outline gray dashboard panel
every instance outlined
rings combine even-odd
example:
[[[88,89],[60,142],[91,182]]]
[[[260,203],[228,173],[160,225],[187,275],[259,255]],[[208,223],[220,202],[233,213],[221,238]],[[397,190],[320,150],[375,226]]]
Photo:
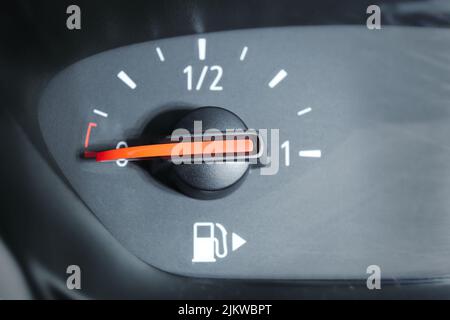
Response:
[[[444,29],[386,28],[380,32],[372,32],[363,27],[298,27],[237,31],[207,34],[207,55],[205,61],[198,61],[196,53],[197,36],[180,37],[135,45],[106,52],[86,59],[66,69],[53,79],[40,100],[39,118],[44,138],[54,158],[76,191],[104,225],[121,243],[138,257],[157,268],[184,275],[232,278],[309,279],[364,278],[368,265],[379,264],[385,276],[399,278],[426,278],[446,275],[450,266],[450,209],[448,197],[450,186],[449,100],[450,96],[450,32]],[[87,123],[95,120],[98,124],[92,136],[93,147],[135,138],[160,111],[198,107],[206,105],[217,105],[235,112],[252,128],[280,128],[281,141],[290,140],[291,166],[281,168],[276,176],[261,176],[254,170],[238,191],[223,199],[208,201],[191,199],[160,184],[141,168],[133,165],[121,169],[114,164],[96,164],[80,159]],[[192,263],[193,224],[202,221],[218,222],[247,240],[245,246],[214,263]],[[187,64],[199,68],[205,64],[223,66],[223,92],[187,92],[183,70]],[[135,90],[128,89],[115,75],[123,69],[138,83]],[[288,72],[288,77],[273,90],[266,84],[281,68]],[[322,159],[297,158],[297,152],[303,149],[322,149]],[[107,110],[108,119],[101,119],[92,114],[92,108]],[[156,45],[164,49],[165,61],[161,63],[155,53]],[[304,117],[296,117],[297,111],[310,106],[313,111]],[[243,46],[248,46],[248,54],[243,63],[238,59]]]

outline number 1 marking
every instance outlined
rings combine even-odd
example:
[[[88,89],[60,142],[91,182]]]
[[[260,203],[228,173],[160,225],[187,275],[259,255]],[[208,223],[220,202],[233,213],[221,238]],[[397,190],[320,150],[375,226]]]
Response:
[[[281,145],[281,148],[285,150],[285,166],[290,166],[290,144],[288,140]]]

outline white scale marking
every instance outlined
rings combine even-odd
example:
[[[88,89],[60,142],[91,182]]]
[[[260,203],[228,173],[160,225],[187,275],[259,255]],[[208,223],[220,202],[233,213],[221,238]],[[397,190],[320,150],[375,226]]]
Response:
[[[308,107],[309,108],[306,108],[297,112],[297,115],[300,116],[304,115],[312,111],[312,108]]]
[[[302,150],[299,152],[299,156],[301,157],[314,158],[321,158],[321,150]]]
[[[245,57],[246,59],[247,50],[248,52],[248,48],[249,47],[245,46],[242,51],[240,57],[240,61],[244,61]]]
[[[120,71],[117,76],[120,80],[121,80],[128,86],[132,89],[135,89],[137,86],[135,82],[123,71]]]
[[[205,78],[206,74],[208,70],[208,67],[206,66],[204,66],[201,72],[198,82],[196,86],[196,90],[199,91],[201,88]]]
[[[161,62],[164,62],[165,60],[165,58],[159,46],[158,48],[157,46],[156,51]]]
[[[206,54],[206,39],[204,38],[199,38],[198,41],[199,59],[201,60],[205,60]]]
[[[274,88],[276,86],[287,76],[287,72],[283,69],[281,69],[269,83],[270,84],[268,84],[270,88]]]
[[[95,109],[94,108],[93,113],[103,117],[106,118],[108,117],[108,114],[107,113],[97,109]]]

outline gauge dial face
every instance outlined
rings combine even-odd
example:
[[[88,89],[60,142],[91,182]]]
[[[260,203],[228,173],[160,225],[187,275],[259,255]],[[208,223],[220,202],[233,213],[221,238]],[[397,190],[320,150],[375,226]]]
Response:
[[[169,272],[200,277],[294,279],[364,278],[367,266],[376,262],[387,276],[400,277],[435,276],[450,259],[440,254],[449,250],[450,173],[443,164],[450,160],[449,89],[441,84],[450,83],[449,70],[438,72],[428,58],[448,63],[450,36],[439,29],[415,30],[388,27],[383,33],[369,33],[365,27],[328,28],[324,27],[293,27],[225,32],[167,39],[119,48],[90,57],[65,69],[52,80],[41,99],[39,112],[41,129],[48,148],[62,172],[83,201],[114,236],[139,258],[156,267]],[[196,191],[192,194],[172,185],[173,165],[161,158],[133,161],[121,150],[121,158],[111,158],[106,162],[95,161],[98,152],[157,145],[190,114],[207,121],[196,113],[202,107],[220,108],[226,112],[208,122],[208,128],[236,129],[237,123],[260,132],[267,130],[266,150],[271,160],[262,165],[225,164],[217,170],[229,180],[215,189],[234,188],[225,194],[198,199]],[[185,183],[191,183],[198,189],[211,187],[210,172],[216,170],[202,163],[180,171]],[[225,118],[232,114],[238,118],[230,121],[232,128],[226,128]],[[418,239],[418,234],[434,235]],[[417,258],[427,254],[426,261]]]

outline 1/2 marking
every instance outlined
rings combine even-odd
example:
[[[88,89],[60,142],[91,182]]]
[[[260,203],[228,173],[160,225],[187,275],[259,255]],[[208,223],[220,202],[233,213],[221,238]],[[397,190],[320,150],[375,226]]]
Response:
[[[210,67],[208,66],[203,66],[198,80],[195,86],[195,90],[197,91],[201,90],[204,83],[205,78],[207,74],[216,73],[216,74],[208,89],[211,91],[223,91],[223,86],[219,85],[223,74],[223,70],[221,66],[215,65]],[[193,88],[193,67],[190,65],[183,70],[183,72],[187,77],[187,90],[192,92]]]

